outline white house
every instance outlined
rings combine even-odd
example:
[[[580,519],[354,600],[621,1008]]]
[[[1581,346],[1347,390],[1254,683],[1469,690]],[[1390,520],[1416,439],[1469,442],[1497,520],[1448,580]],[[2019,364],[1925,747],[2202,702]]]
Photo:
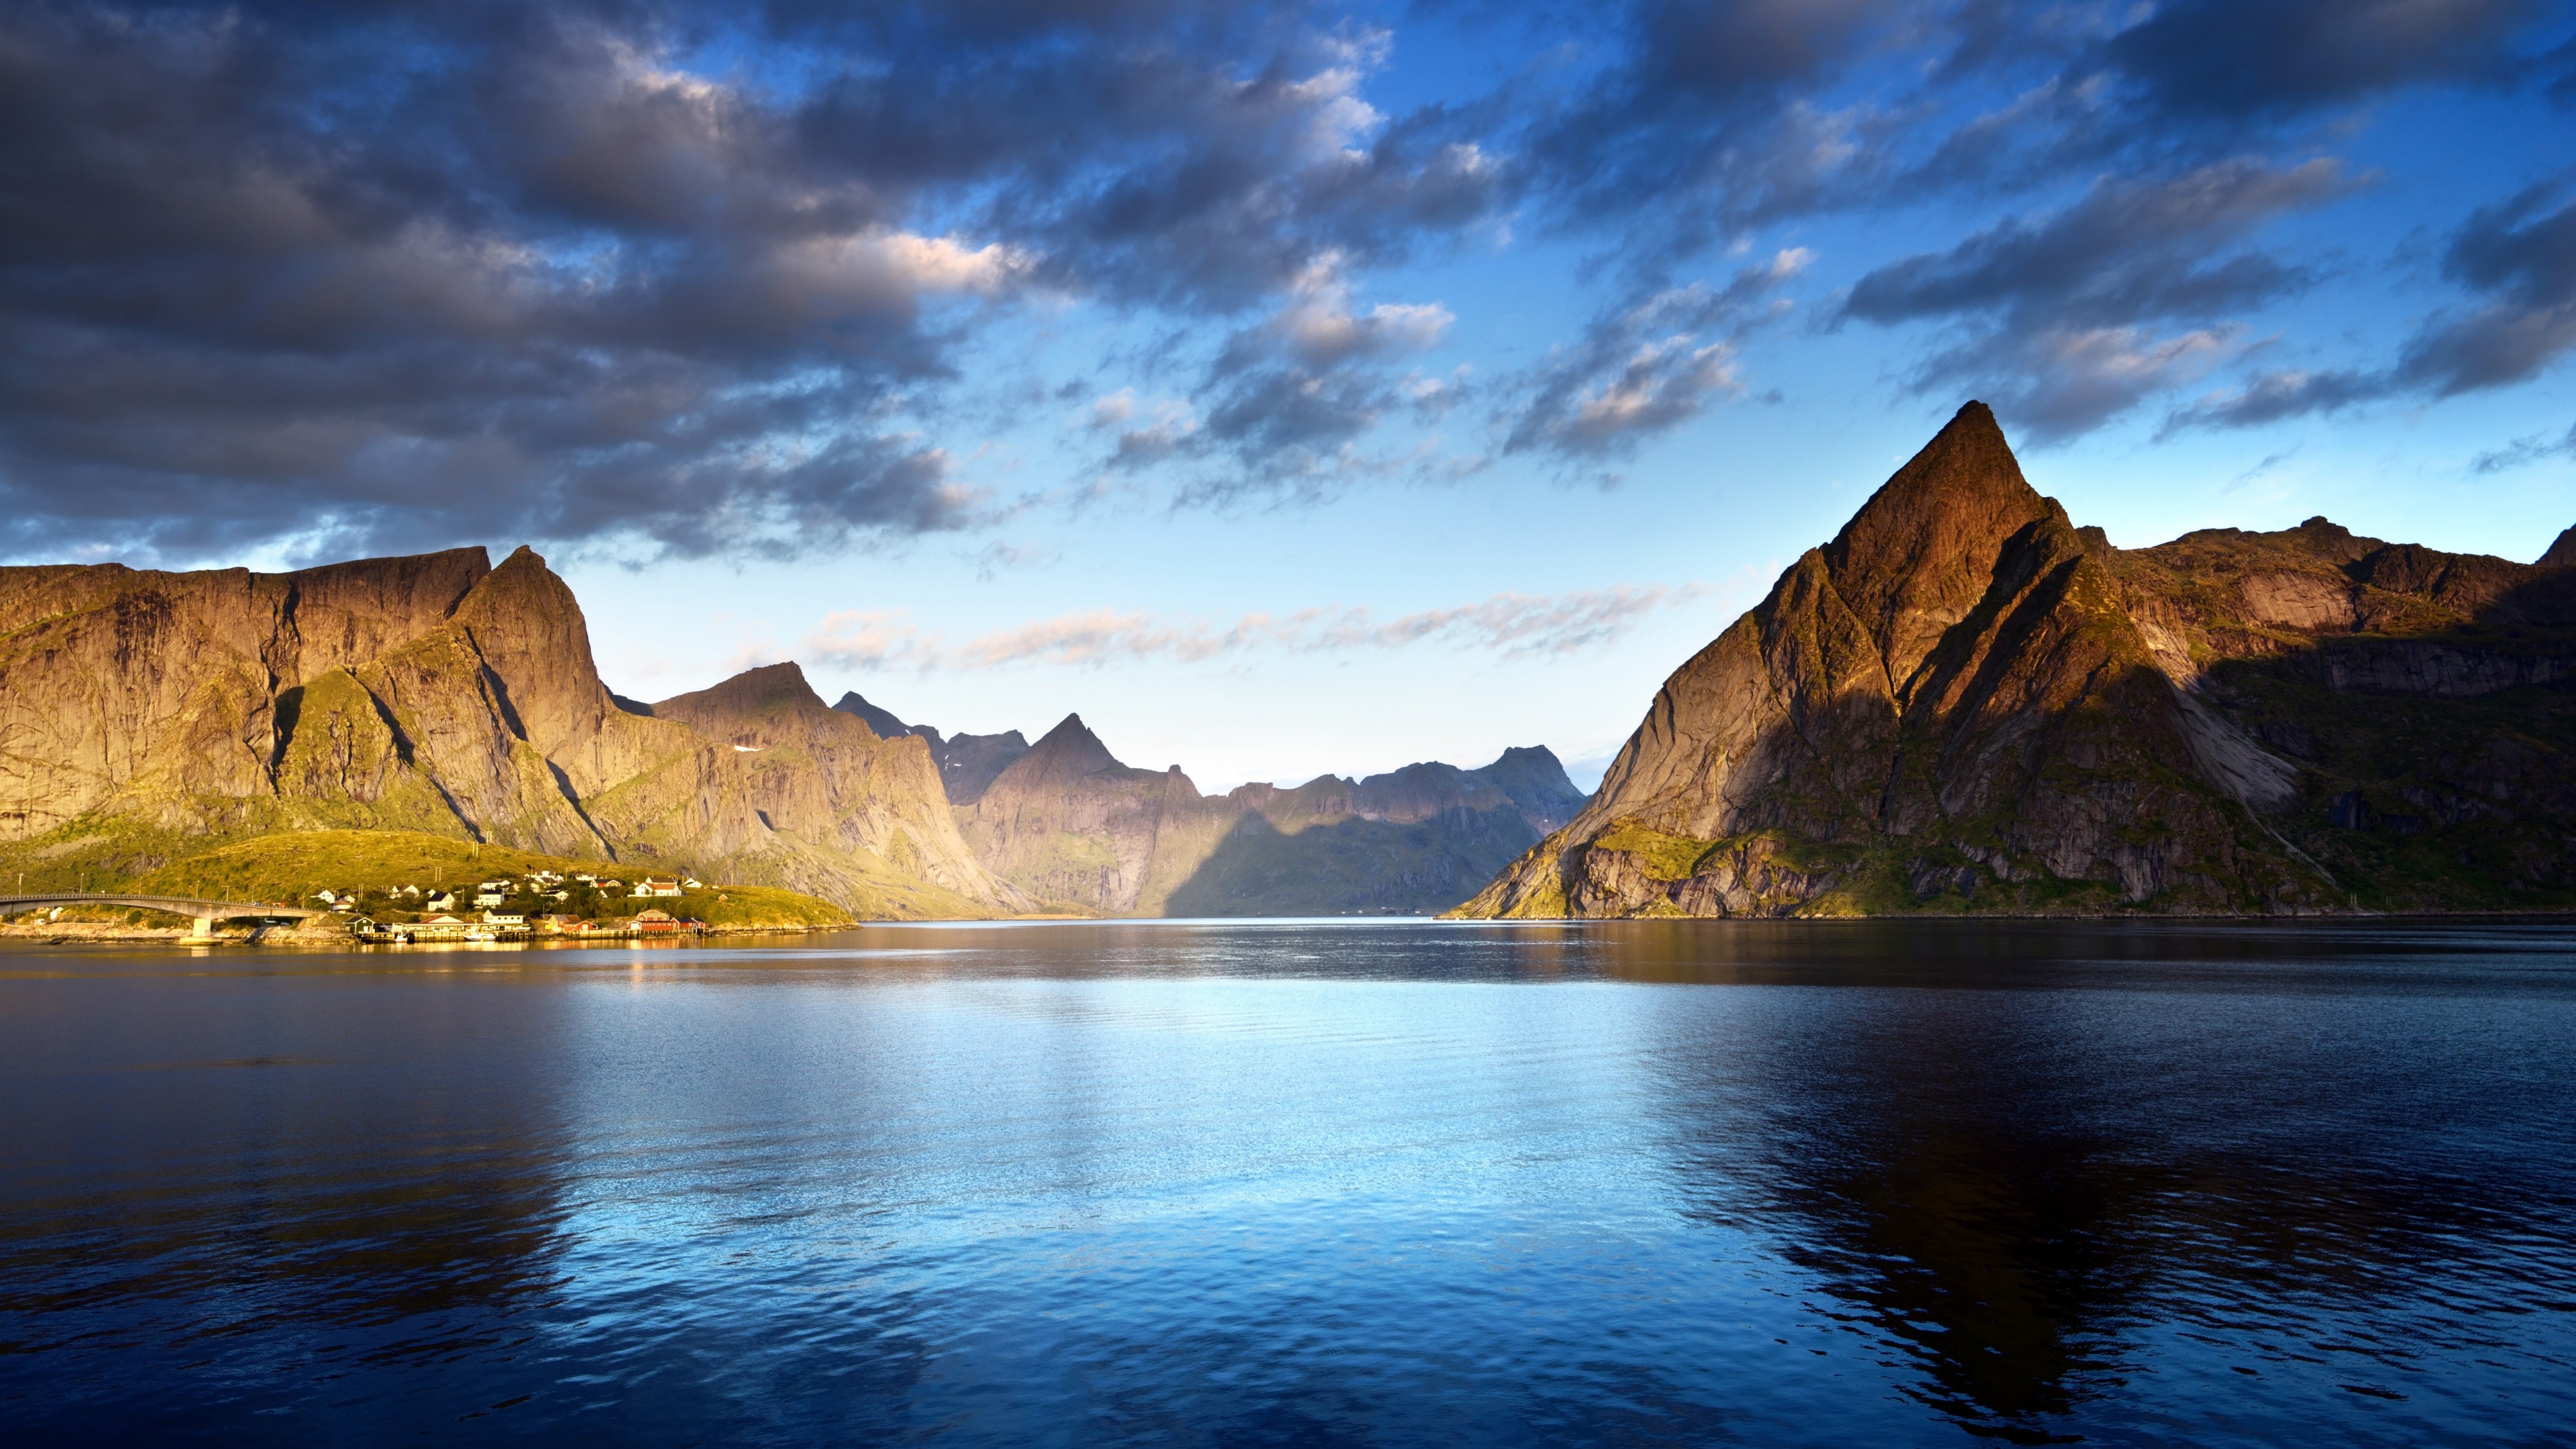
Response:
[[[683,888],[678,880],[648,877],[640,880],[631,893],[632,898],[657,897],[676,897],[681,895]]]

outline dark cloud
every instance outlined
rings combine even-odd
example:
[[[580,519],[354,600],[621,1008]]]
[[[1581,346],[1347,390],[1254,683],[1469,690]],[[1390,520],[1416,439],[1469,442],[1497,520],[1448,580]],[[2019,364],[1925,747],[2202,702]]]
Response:
[[[2526,0],[2168,0],[2102,45],[2100,62],[2138,89],[2146,103],[2160,112],[2223,123],[2340,105],[2408,85],[2445,81],[2504,81],[2518,72],[2517,37],[2542,8]]]
[[[2539,435],[2515,439],[2503,448],[2483,453],[2473,460],[2472,471],[2482,474],[2491,474],[2534,464],[2554,457],[2576,459],[2576,426],[2571,426],[2564,435],[2554,439]]]
[[[1610,24],[1621,43],[1611,64],[1532,124],[1521,146],[1532,183],[1561,225],[1580,232],[1606,217],[1648,217],[1647,226],[1623,228],[1624,264],[1643,276],[1771,217],[1847,204],[1856,180],[1881,170],[1881,151],[1855,134],[1873,119],[1867,112],[1821,103],[1818,96],[1903,29],[1913,8],[1894,0],[1730,0],[1726,3],[1651,0],[1625,8]]]
[[[1484,212],[1503,177],[1440,111],[1381,117],[1358,94],[1385,38],[1323,26],[1296,9],[1101,3],[775,8],[760,22],[683,6],[171,9],[138,14],[79,4],[0,13],[0,482],[17,551],[59,553],[66,540],[179,557],[288,538],[338,550],[521,536],[689,552],[799,551],[970,523],[973,493],[926,430],[961,382],[957,351],[982,316],[1040,291],[1223,316],[1295,292],[1320,261],[1371,266]],[[1402,316],[1360,318],[1350,337],[1292,336],[1279,365],[1312,371],[1322,390],[1244,379],[1210,408],[1209,431],[1246,451],[1324,440],[1329,410],[1373,416],[1341,378]]]
[[[2548,89],[2576,68],[2560,14],[2507,0],[2176,0],[2147,10],[2042,0],[1643,0],[1616,8],[1407,6],[1494,47],[1448,98],[1398,107],[1372,88],[1398,38],[1345,10],[1297,0],[899,0],[722,7],[686,0],[131,6],[35,1],[0,9],[0,496],[11,549],[218,554],[285,539],[338,550],[519,537],[646,551],[789,552],[975,525],[986,513],[942,437],[1003,411],[979,341],[1034,298],[1068,298],[1183,339],[1138,376],[1170,394],[1099,430],[1105,473],[1183,477],[1186,497],[1325,496],[1337,480],[1403,471],[1373,438],[1396,419],[1435,419],[1467,396],[1464,378],[1419,375],[1444,313],[1423,302],[1355,302],[1399,266],[1514,226],[1589,249],[1611,305],[1545,364],[1478,389],[1502,407],[1499,448],[1592,466],[1680,425],[1743,386],[1734,347],[1774,299],[1685,284],[1757,230],[1812,216],[1932,203],[1977,215],[2115,175],[2060,212],[1987,226],[1867,274],[1841,310],[1851,321],[1932,324],[1917,381],[1984,392],[2041,437],[2078,433],[2233,356],[2244,315],[2313,281],[2315,265],[2255,246],[2266,219],[2329,199],[2354,183],[2329,160],[2282,168],[2229,157],[2315,141],[2369,98],[2420,83]],[[2565,209],[2536,196],[2479,214],[2449,252],[2469,308],[2428,322],[2382,381],[2436,395],[2532,377],[2571,346]],[[2218,425],[2356,402],[2378,373],[2272,377],[2176,416]]]
[[[1926,321],[1950,323],[1960,334],[1921,364],[1914,379],[1919,391],[1975,388],[2040,441],[2079,434],[2208,369],[2227,355],[2233,334],[2228,319],[2309,285],[2314,273],[2243,244],[2269,220],[2346,195],[2356,183],[2330,158],[2282,168],[2240,157],[2153,182],[2102,180],[2078,201],[2047,217],[2001,222],[1943,252],[1911,256],[1871,271],[1853,285],[1839,316],[1884,325]]]
[[[1950,333],[1919,358],[1911,380],[1944,394],[1966,387],[1992,398],[2038,439],[2068,439],[2192,381],[2241,351],[2246,315],[2321,279],[2321,262],[2286,258],[2251,243],[2271,217],[2333,201],[2357,183],[2335,160],[2286,167],[2243,159],[2266,139],[2310,139],[2372,99],[2413,85],[2529,85],[2562,14],[2521,0],[2181,0],[2152,7],[2071,6],[2044,0],[1969,0],[1947,5],[1642,2],[1617,13],[1622,43],[1582,90],[1532,124],[1516,158],[1542,216],[1579,235],[1615,219],[1626,293],[1645,295],[1710,248],[1787,218],[1922,203],[1982,205],[1999,196],[2063,189],[2070,176],[2109,176],[2078,204],[2045,219],[1991,225],[1952,247],[1874,270],[1853,289],[1843,316],[1872,322],[1941,321]],[[2310,396],[2338,395],[2328,378]]]
[[[2257,251],[2212,258],[2210,248],[2235,242],[2284,212],[2318,205],[2347,193],[2353,184],[2336,162],[2323,158],[2285,169],[2241,158],[2154,182],[2104,181],[2069,207],[2036,222],[2011,220],[1971,236],[1947,252],[1909,257],[1866,274],[1852,288],[1842,315],[1879,324],[2005,310],[2054,325],[2112,325],[2164,318],[2207,318],[2262,304],[2306,283],[2308,275]]]
[[[2386,396],[2392,388],[2385,374],[2353,370],[2311,370],[2279,369],[2258,374],[2240,389],[2210,395],[2170,414],[2160,432],[2160,437],[2202,427],[2233,428],[2251,427],[2314,413],[2331,413],[2348,406]]]
[[[2280,370],[2261,373],[2237,390],[2208,396],[2168,417],[2165,433],[2201,426],[2247,427],[2310,414],[2327,414],[2358,403],[2400,394],[2446,396],[2523,382],[2537,376],[2576,347],[2576,200],[2548,209],[2557,189],[2542,186],[2478,210],[2455,232],[2444,252],[2443,274],[2481,297],[2479,303],[2427,320],[2407,339],[2394,366],[2374,369]],[[2482,458],[2479,471],[2493,471],[2489,461],[2508,455],[2498,452]]]
[[[1811,253],[1788,249],[1763,264],[1742,269],[1721,289],[1699,284],[1662,290],[1612,309],[1593,320],[1580,342],[1512,383],[1519,405],[1507,415],[1506,452],[1542,452],[1590,464],[1626,455],[1644,441],[1701,415],[1713,402],[1745,390],[1736,364],[1737,342],[1750,326],[1784,315],[1790,304],[1777,291],[1811,264]]]
[[[2396,371],[2401,380],[2443,396],[2530,379],[2576,346],[2576,200],[2544,212],[2555,188],[2534,188],[2474,214],[2454,236],[2445,255],[2444,272],[2450,278],[2488,299],[2470,313],[2431,322],[2406,344]]]
[[[1184,502],[1223,502],[1261,494],[1312,500],[1331,494],[1343,481],[1395,471],[1397,460],[1365,452],[1358,443],[1388,415],[1403,411],[1433,421],[1465,394],[1464,379],[1432,380],[1406,368],[1409,360],[1438,343],[1454,319],[1446,308],[1434,303],[1358,302],[1341,270],[1341,254],[1328,252],[1315,260],[1266,319],[1233,332],[1216,352],[1187,404],[1140,405],[1130,391],[1098,400],[1092,422],[1094,430],[1115,434],[1114,448],[1101,467],[1127,474],[1176,460],[1193,466]]]

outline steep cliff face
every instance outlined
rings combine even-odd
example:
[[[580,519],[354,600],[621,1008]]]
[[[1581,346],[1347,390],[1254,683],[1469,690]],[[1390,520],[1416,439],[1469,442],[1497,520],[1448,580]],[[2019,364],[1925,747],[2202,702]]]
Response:
[[[276,716],[279,690],[314,675],[371,662],[394,645],[435,629],[490,567],[482,549],[277,575],[231,570],[185,573],[134,570],[115,564],[0,569],[0,839],[31,839],[96,810],[113,807],[171,829],[188,829],[207,808],[222,820],[265,792],[280,743]]]
[[[1764,600],[1668,679],[1590,802],[1461,908],[1472,916],[1771,914],[1934,909],[2309,912],[2376,904],[2552,903],[2571,890],[2565,841],[2517,887],[2427,898],[2332,823],[2335,799],[2374,800],[2372,780],[2423,765],[2334,701],[2363,691],[2408,696],[2407,717],[2484,740],[2468,753],[2516,760],[2514,778],[2477,777],[2528,802],[2513,848],[2534,863],[2575,817],[2550,801],[2566,773],[2566,697],[2547,689],[2569,679],[2575,572],[2359,540],[2320,519],[2281,534],[2199,533],[2156,549],[2120,552],[2027,485],[1989,411],[1973,402],[1869,500],[1831,543],[1798,559]],[[2435,723],[2439,700],[2508,695],[2502,716]],[[2341,742],[2330,767],[2320,744],[2303,760],[2283,744],[2325,737]],[[2504,715],[2545,729],[2508,747]]]
[[[1428,762],[1360,781],[1327,775],[1290,790],[1254,783],[1218,797],[1203,796],[1177,766],[1161,773],[1124,766],[1076,716],[1069,716],[956,811],[968,844],[992,872],[1040,899],[1116,915],[1271,915],[1424,913],[1452,906],[1507,860],[1579,808],[1582,798],[1546,749],[1514,749],[1481,771]]]
[[[1177,766],[1164,773],[1130,768],[1117,761],[1077,715],[1069,715],[958,810],[961,832],[978,859],[998,877],[1038,898],[1113,914],[1159,914],[1173,887],[1212,849],[1232,815],[1222,804],[1205,800]]]
[[[708,741],[711,783],[696,793],[736,803],[771,839],[747,839],[740,848],[767,849],[797,858],[808,882],[797,887],[833,899],[817,872],[853,869],[871,879],[893,876],[928,882],[959,896],[1018,911],[1032,904],[1014,888],[996,881],[979,865],[958,833],[926,742],[907,733],[882,739],[857,717],[826,707],[793,662],[747,671],[711,689],[655,703],[654,718],[688,726]],[[728,828],[744,830],[738,814]]]
[[[0,846],[39,874],[78,867],[99,877],[138,872],[218,838],[288,829],[402,829],[576,857],[693,862],[711,870],[739,861],[751,880],[803,885],[857,910],[947,914],[1008,908],[1017,898],[980,870],[957,837],[933,768],[917,740],[890,746],[811,696],[775,701],[772,678],[749,678],[674,702],[664,719],[622,705],[599,681],[578,602],[538,555],[522,547],[495,570],[480,549],[341,564],[289,574],[143,572],[116,565],[0,569]],[[779,732],[778,753],[726,742]]]
[[[890,738],[907,733],[925,741],[939,770],[940,780],[951,805],[972,805],[1004,770],[1032,748],[1019,730],[987,735],[961,734],[945,737],[935,728],[925,725],[908,725],[891,713],[850,691],[832,708],[861,718],[879,737]]]

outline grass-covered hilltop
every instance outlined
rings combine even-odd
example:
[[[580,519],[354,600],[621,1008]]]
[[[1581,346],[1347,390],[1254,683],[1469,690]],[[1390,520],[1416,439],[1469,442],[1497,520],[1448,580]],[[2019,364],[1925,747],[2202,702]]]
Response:
[[[1669,678],[1588,804],[1457,911],[1471,917],[1949,914],[2289,913],[2568,910],[2576,901],[2576,528],[2533,566],[2357,537],[2320,517],[2281,533],[2206,530],[2151,549],[2121,550],[2028,486],[1990,411],[1973,402],[1863,506],[1833,541],[1794,562],[1764,600]]]

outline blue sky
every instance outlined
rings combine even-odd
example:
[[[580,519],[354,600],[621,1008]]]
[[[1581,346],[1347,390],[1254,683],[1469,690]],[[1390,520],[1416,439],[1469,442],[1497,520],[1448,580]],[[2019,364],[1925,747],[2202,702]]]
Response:
[[[937,6],[14,7],[0,32],[0,539],[15,560],[273,567],[466,543],[535,543],[576,586],[612,685],[654,699],[778,658],[943,730],[1041,729],[1078,710],[1129,763],[1185,765],[1203,787],[1485,759],[1517,743],[1596,763],[1632,728],[1656,686],[1971,396],[1996,406],[2035,484],[2130,547],[2211,525],[2277,529],[2322,512],[2362,533],[2529,560],[2576,517],[2576,22],[2566,5],[2474,0],[1899,5],[1860,0],[1611,6],[1189,6],[1146,0],[978,0]]]

